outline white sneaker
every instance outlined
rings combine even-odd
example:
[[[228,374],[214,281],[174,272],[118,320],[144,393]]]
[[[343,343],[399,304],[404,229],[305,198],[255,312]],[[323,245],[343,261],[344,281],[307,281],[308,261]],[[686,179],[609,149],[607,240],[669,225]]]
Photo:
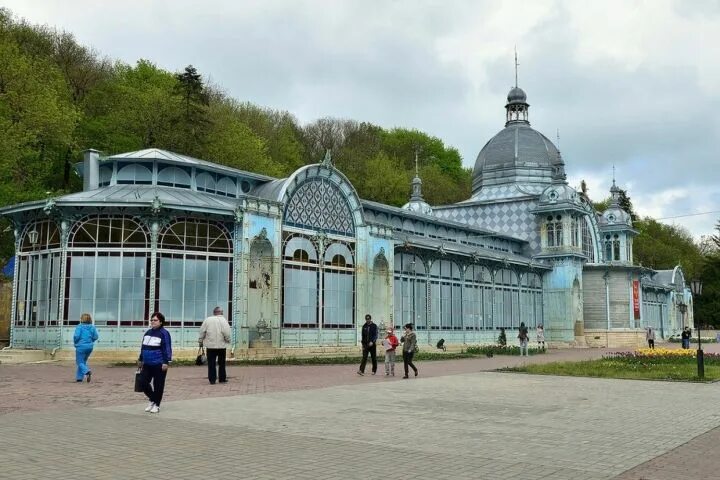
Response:
[[[146,408],[145,407],[145,412],[151,412],[152,408],[155,406],[154,402],[150,402]]]
[[[160,410],[158,406],[157,405],[153,405],[149,412],[152,413],[159,413]]]

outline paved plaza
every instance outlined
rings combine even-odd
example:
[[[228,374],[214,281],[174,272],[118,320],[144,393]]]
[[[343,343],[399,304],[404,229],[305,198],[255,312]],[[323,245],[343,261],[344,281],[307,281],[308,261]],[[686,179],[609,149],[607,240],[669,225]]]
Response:
[[[522,358],[497,356],[493,358],[418,363],[421,376],[407,380],[382,375],[357,377],[354,365],[267,367],[229,367],[230,384],[207,385],[204,366],[172,368],[160,414],[145,414],[143,397],[131,391],[132,369],[93,365],[93,383],[75,384],[72,364],[38,364],[0,367],[0,478],[17,479],[134,479],[158,478],[329,479],[379,478],[536,479],[633,479],[716,478],[720,465],[713,447],[720,439],[720,384],[697,384],[542,376],[493,372],[498,367],[521,363]],[[600,357],[605,349],[557,351],[526,360],[532,362]]]

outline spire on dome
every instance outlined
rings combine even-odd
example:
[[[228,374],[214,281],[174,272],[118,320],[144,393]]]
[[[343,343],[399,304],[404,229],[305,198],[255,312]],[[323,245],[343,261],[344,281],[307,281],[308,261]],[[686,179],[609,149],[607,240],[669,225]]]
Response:
[[[620,200],[620,191],[619,186],[618,188],[616,184],[615,173],[615,167],[613,164],[613,174],[612,187],[610,188],[611,198],[611,205],[615,206],[619,206]]]
[[[412,181],[412,193],[410,201],[424,201],[422,194],[422,181],[419,176],[419,166],[418,153],[416,150],[415,155],[415,176]]]
[[[518,72],[517,51],[515,51],[515,85],[508,94],[506,107],[506,126],[511,123],[518,122],[529,124],[528,117],[528,111],[529,105],[527,102],[527,97],[524,91],[518,87]]]
[[[416,149],[415,156],[415,175],[412,181],[412,194],[409,202],[402,207],[407,210],[428,215],[432,214],[432,209],[428,203],[424,199],[422,193],[422,181],[419,175],[419,165],[418,152]]]

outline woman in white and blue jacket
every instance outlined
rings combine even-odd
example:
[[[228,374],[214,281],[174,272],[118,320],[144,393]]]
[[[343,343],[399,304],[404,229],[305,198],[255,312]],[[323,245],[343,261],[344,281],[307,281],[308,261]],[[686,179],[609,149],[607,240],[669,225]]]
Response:
[[[151,328],[144,333],[138,364],[141,369],[141,378],[144,392],[150,402],[144,411],[158,414],[164,391],[164,386],[168,368],[172,360],[172,354],[171,337],[168,331],[164,328],[165,316],[159,312],[154,312],[151,317]]]

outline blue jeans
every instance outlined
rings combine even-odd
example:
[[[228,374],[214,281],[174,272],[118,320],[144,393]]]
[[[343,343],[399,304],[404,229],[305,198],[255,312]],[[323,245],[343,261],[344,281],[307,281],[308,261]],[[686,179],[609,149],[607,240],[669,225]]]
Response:
[[[76,380],[82,381],[84,377],[90,370],[87,364],[87,362],[93,350],[93,345],[77,345],[76,348],[76,363],[77,367],[76,372]]]
[[[685,349],[689,349],[690,344],[690,340],[688,339],[682,339],[682,348]]]

